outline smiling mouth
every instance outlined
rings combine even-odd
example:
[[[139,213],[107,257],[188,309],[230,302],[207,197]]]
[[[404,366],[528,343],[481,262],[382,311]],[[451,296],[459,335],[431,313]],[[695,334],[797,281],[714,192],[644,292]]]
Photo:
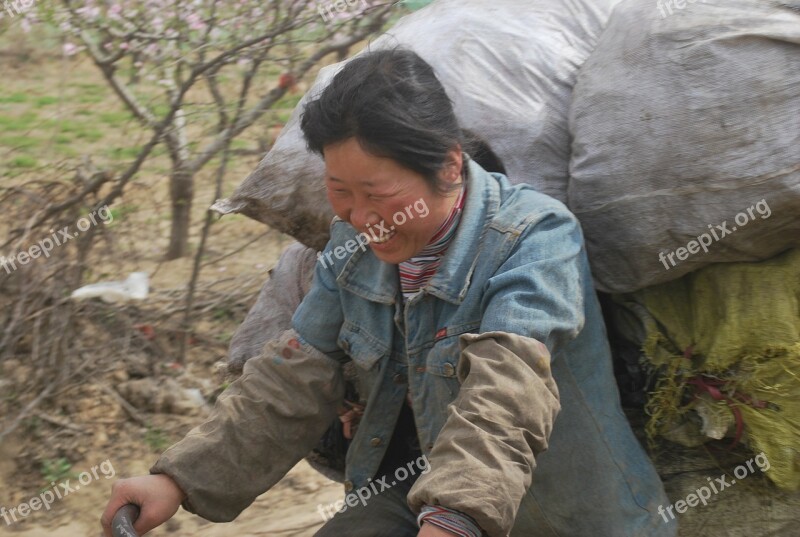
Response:
[[[397,233],[396,231],[392,231],[388,234],[382,235],[382,236],[376,239],[370,239],[369,243],[378,245],[383,244],[387,242],[393,238]]]

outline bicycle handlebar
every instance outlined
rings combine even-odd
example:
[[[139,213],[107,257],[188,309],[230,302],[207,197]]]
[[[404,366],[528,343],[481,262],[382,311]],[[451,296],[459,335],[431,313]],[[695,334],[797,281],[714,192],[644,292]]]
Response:
[[[112,522],[112,531],[113,537],[139,537],[134,529],[133,524],[139,516],[139,507],[134,504],[126,504],[119,509],[114,516]]]

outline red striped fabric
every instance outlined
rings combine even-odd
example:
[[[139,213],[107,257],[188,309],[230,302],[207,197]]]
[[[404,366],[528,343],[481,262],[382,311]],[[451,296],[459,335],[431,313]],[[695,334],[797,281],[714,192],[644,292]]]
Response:
[[[429,242],[418,255],[399,264],[399,271],[401,287],[404,298],[408,299],[425,287],[437,270],[458,226],[466,197],[466,185],[463,181],[458,197],[450,213]]]

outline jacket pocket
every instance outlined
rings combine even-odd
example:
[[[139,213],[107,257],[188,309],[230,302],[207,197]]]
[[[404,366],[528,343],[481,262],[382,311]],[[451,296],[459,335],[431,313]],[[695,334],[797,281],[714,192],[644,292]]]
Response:
[[[464,323],[447,331],[447,335],[436,340],[433,345],[427,352],[425,360],[426,371],[431,374],[448,379],[452,379],[460,386],[460,381],[458,378],[458,365],[461,353],[461,349],[459,341],[462,334],[472,333],[478,329],[480,325],[480,321],[472,323]]]
[[[358,367],[364,370],[371,370],[377,362],[387,354],[388,349],[385,345],[355,324],[346,321],[340,330],[337,343],[342,350],[349,356]]]
[[[439,341],[429,350],[426,359],[426,372],[435,375],[443,377],[456,379],[456,372],[460,354],[458,342],[458,336],[453,336]]]

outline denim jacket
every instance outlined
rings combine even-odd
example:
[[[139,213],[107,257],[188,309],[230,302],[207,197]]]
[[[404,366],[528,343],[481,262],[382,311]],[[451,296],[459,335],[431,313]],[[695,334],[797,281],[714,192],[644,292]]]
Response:
[[[507,533],[508,506],[493,506],[492,497],[510,504],[513,515],[520,501],[525,515],[541,507],[557,535],[666,535],[674,531],[655,518],[654,499],[664,500],[662,484],[632,433],[619,406],[602,316],[593,288],[578,220],[560,203],[525,186],[512,186],[502,174],[490,174],[469,160],[468,196],[459,227],[437,272],[421,293],[402,304],[396,269],[360,248],[331,267],[317,266],[315,285],[294,316],[294,328],[309,344],[331,356],[349,355],[359,367],[367,407],[358,431],[348,451],[346,487],[363,487],[377,471],[407,389],[409,389],[422,451],[430,458],[432,471],[420,478],[409,495],[409,504],[437,503],[472,515],[490,535]],[[551,445],[533,476],[534,489],[527,493],[529,456],[518,437],[540,437],[527,442],[535,451],[545,451],[559,395],[542,388],[550,368],[540,369],[530,362],[545,356],[549,359],[567,412],[555,422],[561,430],[554,443],[570,437],[573,445]],[[482,346],[486,356],[472,358],[469,373],[460,374],[466,347],[482,335],[500,333],[519,336],[512,345],[497,336],[499,344]],[[543,505],[536,506],[539,473],[554,473],[562,503],[549,514]],[[495,362],[480,385],[493,384],[494,394],[463,385],[478,361]],[[577,521],[557,518],[577,497],[597,503],[580,509],[604,515]],[[335,220],[327,250],[355,238],[357,231],[345,222]],[[557,503],[544,481],[541,488],[547,494],[537,502],[546,505]],[[516,419],[496,410],[499,404],[515,409]],[[541,521],[529,529],[537,535],[546,535]],[[521,429],[498,431],[491,429],[499,423]],[[476,455],[490,470],[469,463]],[[513,462],[505,466],[490,459],[502,457]],[[624,520],[610,515],[624,509]],[[549,459],[555,468],[540,468]],[[484,491],[477,483],[492,484]],[[509,484],[526,483],[523,489]]]
[[[489,536],[673,536],[677,525],[664,523],[656,512],[658,505],[668,503],[657,473],[633,434],[619,404],[606,335],[577,220],[562,204],[523,185],[512,186],[505,176],[488,173],[468,159],[468,195],[459,227],[438,270],[423,291],[402,303],[396,266],[381,262],[367,249],[358,248],[330,264],[317,263],[314,283],[293,317],[294,333],[266,346],[262,355],[245,363],[245,374],[226,391],[209,420],[164,454],[152,471],[168,473],[187,493],[186,508],[214,520],[230,520],[307,452],[323,432],[343,394],[339,363],[351,359],[356,364],[365,411],[347,454],[347,490],[364,487],[377,472],[407,393],[411,399],[421,448],[432,470],[419,478],[407,497],[415,511],[425,504],[445,506],[471,515]],[[335,218],[326,252],[353,242],[358,232],[348,224]],[[225,434],[243,414],[254,423],[252,413],[265,415],[256,432]],[[238,486],[237,496],[215,490],[214,481]],[[202,469],[195,462],[213,456],[215,462]],[[290,371],[283,357],[299,353]],[[293,451],[275,437],[290,435]],[[257,481],[244,487],[241,479]],[[269,400],[259,393],[270,389]]]

